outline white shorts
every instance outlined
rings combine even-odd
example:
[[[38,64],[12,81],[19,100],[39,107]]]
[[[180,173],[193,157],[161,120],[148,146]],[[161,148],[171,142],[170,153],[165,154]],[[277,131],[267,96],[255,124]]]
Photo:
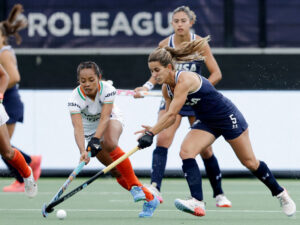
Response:
[[[7,122],[9,118],[5,110],[3,105],[1,103],[0,105],[0,126],[1,126]]]

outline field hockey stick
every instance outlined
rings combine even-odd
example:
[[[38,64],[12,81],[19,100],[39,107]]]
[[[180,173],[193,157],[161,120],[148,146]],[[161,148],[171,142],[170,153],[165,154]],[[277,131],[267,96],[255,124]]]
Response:
[[[162,97],[162,93],[161,92],[151,91],[139,91],[140,95],[146,97],[144,96],[158,97]],[[132,90],[118,89],[117,90],[117,95],[126,96],[133,96],[137,93],[136,92]]]
[[[43,208],[42,213],[45,218],[43,211],[45,211],[45,213],[50,213],[54,211],[54,207],[63,202],[74,195],[75,194],[85,188],[99,177],[104,174],[105,174],[115,167],[130,156],[138,150],[140,149],[137,147],[134,148],[113,162],[102,170],[97,173],[92,177],[88,180],[74,189],[64,196],[52,202],[48,205],[44,205]]]
[[[79,163],[79,164],[72,172],[69,176],[68,178],[61,187],[49,203],[50,204],[58,199],[60,199],[59,198],[67,188],[72,181],[72,180],[76,178],[76,176],[80,173],[83,168],[85,164],[85,162],[83,161]],[[47,217],[48,214],[45,209],[46,209],[46,204],[45,202],[42,209],[42,213],[44,217]],[[88,157],[91,157],[91,153],[89,150],[88,155]]]

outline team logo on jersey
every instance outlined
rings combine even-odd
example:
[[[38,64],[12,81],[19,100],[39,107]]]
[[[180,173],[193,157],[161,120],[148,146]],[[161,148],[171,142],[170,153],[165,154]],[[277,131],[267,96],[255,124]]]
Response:
[[[193,98],[189,100],[187,98],[187,102],[184,104],[187,105],[192,106],[197,104],[201,99],[202,98]]]
[[[80,109],[80,107],[77,103],[73,102],[68,102],[68,106],[71,106],[76,107]]]
[[[197,119],[193,124],[192,126],[194,126],[198,124],[199,123],[201,123],[201,120]]]
[[[189,71],[195,72],[197,69],[197,67],[195,63],[183,63],[181,64],[176,64],[176,70],[180,70]]]
[[[112,91],[114,92],[108,93],[105,97],[105,98],[116,95],[116,91]]]

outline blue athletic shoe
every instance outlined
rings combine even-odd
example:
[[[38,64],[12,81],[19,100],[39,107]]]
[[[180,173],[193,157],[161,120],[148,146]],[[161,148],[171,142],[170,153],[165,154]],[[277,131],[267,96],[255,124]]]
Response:
[[[142,188],[137,186],[133,186],[130,191],[131,195],[132,194],[134,201],[135,202],[142,201],[140,200],[145,200],[146,198],[145,194],[142,189]]]
[[[153,197],[155,198],[151,201],[147,202],[145,200],[143,207],[143,211],[139,213],[139,217],[145,218],[146,217],[152,217],[153,214],[155,210],[158,206],[160,203],[160,202],[156,196]]]

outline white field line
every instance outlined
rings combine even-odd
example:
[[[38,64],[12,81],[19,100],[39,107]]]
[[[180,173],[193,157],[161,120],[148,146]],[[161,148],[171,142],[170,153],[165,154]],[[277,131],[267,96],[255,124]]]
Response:
[[[231,195],[253,195],[260,194],[267,195],[270,193],[266,190],[262,190],[260,191],[226,191],[226,194]],[[95,192],[83,191],[85,192],[80,192],[77,194],[84,195],[122,195],[126,194],[126,191],[114,192]],[[163,195],[185,194],[189,193],[189,191],[187,190],[188,191],[172,192],[173,191],[162,192]],[[14,192],[16,193],[10,192],[0,192],[0,195],[24,195],[24,193],[22,192]],[[54,194],[55,191],[51,192],[38,192],[38,195],[54,195],[55,193]],[[204,191],[203,194],[208,195],[212,193],[213,192]],[[298,193],[294,193],[291,191],[288,192],[293,195],[298,195]],[[68,193],[68,191],[65,192]]]
[[[282,213],[282,211],[278,210],[246,210],[248,209],[242,210],[238,210],[226,209],[224,210],[205,210],[208,212],[227,213]],[[89,209],[65,209],[66,211],[71,212],[138,212],[141,210],[135,209]],[[28,209],[22,208],[6,209],[0,208],[0,212],[10,211],[19,212],[32,212],[39,211],[40,213],[41,209],[40,208],[36,209]],[[176,209],[159,209],[160,212],[178,212],[178,210]],[[295,211],[298,213],[300,212],[300,211]]]
[[[258,195],[264,194],[262,195],[267,195],[270,193],[267,191],[238,191],[230,192],[226,191],[226,194],[231,195],[255,195],[260,194]],[[127,193],[125,192],[82,192],[77,194],[82,195],[123,195]],[[167,191],[169,192],[162,192],[163,195],[185,194],[187,194],[189,193],[188,189],[187,191],[179,192],[173,192]],[[0,195],[24,195],[24,193],[12,193],[6,192],[8,193],[0,192]],[[38,195],[53,195],[56,193],[52,192],[39,192]],[[203,194],[208,195],[212,193],[213,192],[203,192]],[[291,192],[289,191],[289,193],[293,193]],[[68,193],[67,190],[66,193]]]

